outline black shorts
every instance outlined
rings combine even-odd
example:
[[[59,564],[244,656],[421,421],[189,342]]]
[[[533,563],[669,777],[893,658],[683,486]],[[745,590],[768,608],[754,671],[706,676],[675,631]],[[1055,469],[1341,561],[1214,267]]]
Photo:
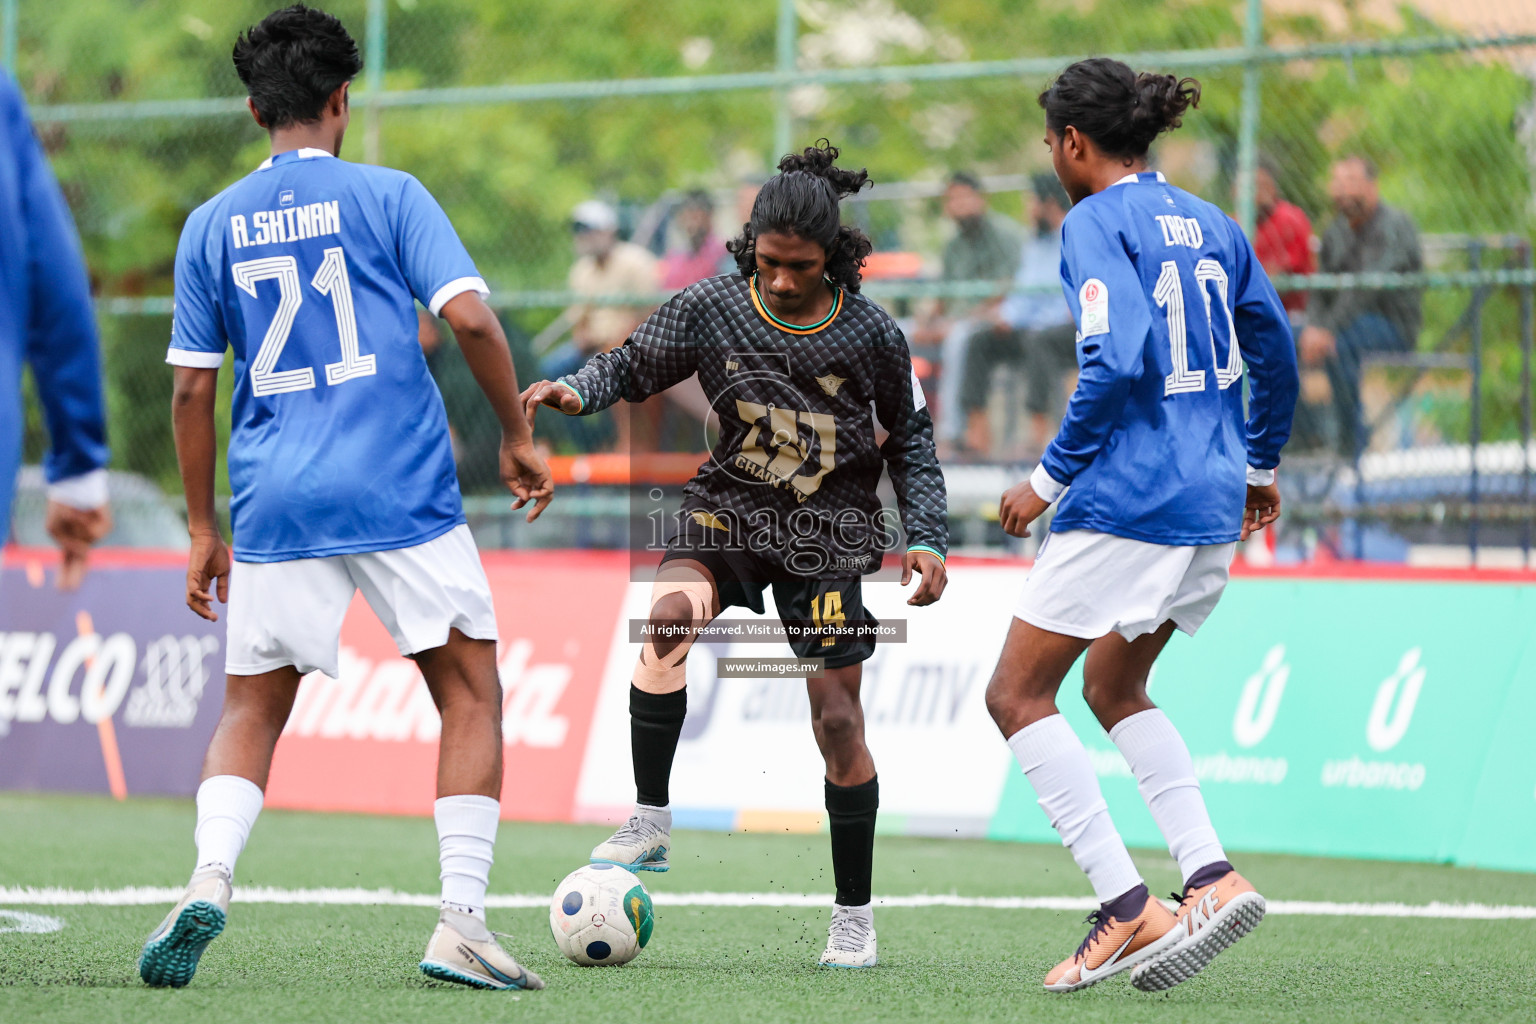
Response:
[[[771,585],[778,614],[788,633],[790,646],[800,658],[823,658],[826,668],[839,668],[863,662],[873,655],[876,643],[871,629],[879,623],[862,604],[862,578],[815,579],[793,575],[730,543],[727,533],[702,524],[686,513],[679,517],[680,532],[668,545],[661,562],[688,558],[705,566],[714,578],[722,610],[737,605],[765,615],[764,593]],[[870,628],[857,629],[863,623]]]

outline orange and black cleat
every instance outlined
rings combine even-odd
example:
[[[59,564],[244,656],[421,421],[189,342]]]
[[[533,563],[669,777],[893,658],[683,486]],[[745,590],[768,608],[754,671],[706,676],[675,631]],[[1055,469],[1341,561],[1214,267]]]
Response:
[[[1254,929],[1264,917],[1267,902],[1250,883],[1234,870],[1229,870],[1212,883],[1188,886],[1182,896],[1173,931],[1176,941],[1137,967],[1131,977],[1133,986],[1143,991],[1163,991],[1191,978],[1202,970],[1221,952]]]

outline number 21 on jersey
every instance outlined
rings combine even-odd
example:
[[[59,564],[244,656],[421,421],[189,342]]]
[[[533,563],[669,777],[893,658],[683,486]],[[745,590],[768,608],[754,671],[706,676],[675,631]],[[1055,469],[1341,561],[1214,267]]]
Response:
[[[279,371],[275,369],[303,300],[297,262],[291,254],[236,263],[232,267],[235,284],[255,298],[259,281],[274,280],[278,283],[279,301],[275,314],[250,365],[253,394],[261,396],[308,390],[316,387],[314,369],[310,367]],[[336,317],[341,359],[325,366],[327,385],[336,385],[351,379],[376,374],[376,363],[374,354],[361,355],[355,312],[343,248],[339,247],[326,248],[321,266],[309,283],[316,291],[331,298]]]
[[[1203,297],[1212,357],[1218,389],[1224,390],[1241,377],[1242,363],[1232,312],[1228,304],[1229,284],[1226,272],[1216,260],[1204,257],[1195,266],[1196,285]],[[1165,377],[1165,396],[1206,390],[1206,370],[1190,368],[1190,354],[1183,285],[1179,265],[1174,261],[1164,261],[1152,295],[1159,307],[1165,311],[1171,352],[1172,371]],[[1215,289],[1224,318],[1227,353],[1226,364],[1222,365],[1218,355],[1216,322],[1213,317],[1212,284]]]

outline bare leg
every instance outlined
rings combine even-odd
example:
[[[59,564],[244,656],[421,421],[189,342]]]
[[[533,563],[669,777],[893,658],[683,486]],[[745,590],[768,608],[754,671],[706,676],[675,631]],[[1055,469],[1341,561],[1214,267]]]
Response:
[[[827,780],[836,786],[854,786],[868,781],[875,776],[875,766],[865,742],[863,713],[859,698],[863,665],[855,665],[827,670],[823,678],[807,680],[807,687],[811,705],[813,734],[825,761]]]
[[[1167,621],[1155,631],[1128,642],[1118,634],[1111,633],[1095,641],[1089,648],[1084,667],[1084,698],[1106,732],[1127,717],[1156,707],[1147,695],[1146,683],[1153,664],[1170,638],[1175,628],[1173,621]]]
[[[268,780],[275,746],[293,706],[301,676],[292,665],[258,675],[228,675],[223,708],[204,760],[202,779],[228,775],[247,779],[264,791]]]
[[[476,795],[499,799],[502,779],[502,694],[496,662],[496,642],[470,638],[453,628],[445,645],[414,655],[442,719],[437,785],[437,796]]]
[[[1002,653],[986,692],[986,701],[989,712],[1005,737],[1010,737],[1033,723],[1058,713],[1055,698],[1062,681],[1074,662],[1090,645],[1090,641],[1046,631],[1015,617],[1011,624]]]

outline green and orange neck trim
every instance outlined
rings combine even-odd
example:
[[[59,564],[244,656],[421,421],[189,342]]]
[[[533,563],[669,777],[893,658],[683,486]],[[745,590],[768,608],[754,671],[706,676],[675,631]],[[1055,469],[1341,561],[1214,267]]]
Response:
[[[826,317],[817,323],[810,325],[799,325],[790,323],[777,317],[769,310],[758,289],[758,275],[754,273],[749,284],[752,302],[758,314],[780,330],[794,335],[808,335],[816,333],[827,327],[839,315],[844,303],[844,292],[839,286],[829,284],[833,290],[833,300],[831,308]]]

